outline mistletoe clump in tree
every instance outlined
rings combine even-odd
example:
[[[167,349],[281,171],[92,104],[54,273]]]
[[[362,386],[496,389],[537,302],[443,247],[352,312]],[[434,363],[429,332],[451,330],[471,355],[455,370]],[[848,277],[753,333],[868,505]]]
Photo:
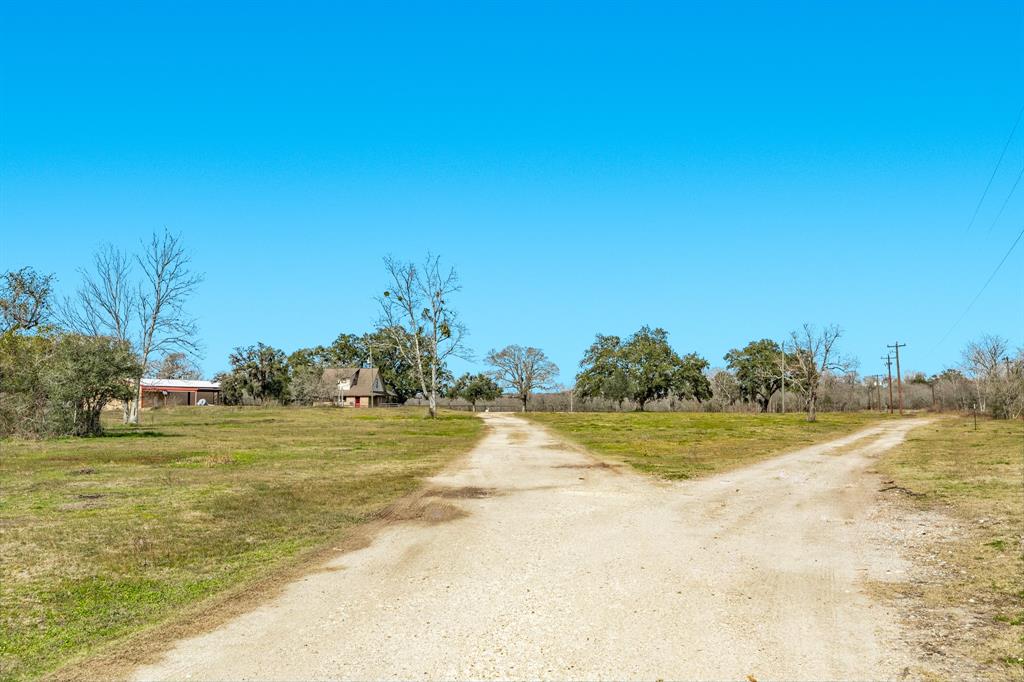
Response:
[[[428,401],[430,417],[436,417],[438,396],[443,389],[447,378],[446,363],[450,357],[469,359],[471,355],[464,342],[467,331],[449,302],[449,297],[461,290],[456,272],[452,269],[445,271],[441,269],[439,257],[428,255],[422,266],[386,258],[385,266],[391,280],[390,286],[378,300],[381,312],[378,326],[387,349],[395,353],[412,368],[421,393]]]

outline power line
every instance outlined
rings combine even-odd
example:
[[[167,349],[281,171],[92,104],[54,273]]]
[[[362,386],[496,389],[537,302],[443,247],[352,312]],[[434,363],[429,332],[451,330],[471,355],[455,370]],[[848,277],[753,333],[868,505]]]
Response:
[[[1024,235],[1024,229],[1023,227],[999,263],[959,318],[953,324],[938,343],[936,349],[947,339],[949,335],[966,316],[994,278],[1013,251]]]
[[[1024,174],[1024,164],[1022,168],[1002,205],[999,210],[989,229],[990,233],[1000,218],[1014,193]]]
[[[971,229],[1000,167],[1007,150],[1009,148],[1011,141],[1024,113],[1024,107],[1023,105],[1011,130],[994,169],[976,206],[975,210],[967,227],[967,232]]]

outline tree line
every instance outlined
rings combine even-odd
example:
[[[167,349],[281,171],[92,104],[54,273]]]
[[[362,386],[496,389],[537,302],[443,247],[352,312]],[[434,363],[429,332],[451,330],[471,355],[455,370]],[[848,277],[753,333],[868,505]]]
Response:
[[[186,312],[187,301],[202,281],[179,237],[166,231],[154,234],[130,254],[108,245],[97,251],[73,295],[57,300],[53,297],[53,278],[29,267],[7,272],[0,281],[0,434],[47,435],[100,433],[100,412],[113,401],[121,402],[126,423],[139,423],[142,376],[189,380],[201,376],[194,363],[200,349],[197,324]],[[429,256],[420,264],[385,258],[386,287],[377,298],[379,316],[370,332],[342,332],[330,343],[285,352],[260,342],[237,347],[228,355],[230,369],[217,375],[226,404],[290,403],[307,406],[332,397],[332,388],[323,386],[324,369],[331,367],[375,367],[397,403],[420,400],[434,417],[440,400],[460,400],[472,407],[508,396],[525,411],[538,395],[555,391],[559,369],[540,348],[512,344],[484,355],[487,371],[454,377],[448,366],[453,358],[473,360],[465,328],[453,303],[462,286],[454,269],[442,267],[439,257]],[[599,334],[583,354],[573,386],[566,388],[570,404],[587,409],[676,409],[731,410],[748,406],[765,413],[788,398],[784,410],[804,409],[812,422],[819,409],[883,409],[882,378],[857,375],[857,362],[839,352],[842,330],[834,324],[819,329],[806,323],[782,342],[757,338],[724,354],[725,366],[715,368],[696,352],[679,353],[671,346],[667,330],[645,325],[627,337]],[[960,365],[932,377],[910,371],[905,384],[910,407],[982,411],[999,418],[1018,418],[1024,411],[1024,352],[998,337],[985,336],[964,348]]]

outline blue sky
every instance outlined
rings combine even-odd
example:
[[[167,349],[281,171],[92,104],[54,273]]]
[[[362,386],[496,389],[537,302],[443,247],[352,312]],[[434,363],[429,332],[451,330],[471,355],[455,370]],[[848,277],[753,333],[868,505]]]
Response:
[[[130,247],[155,228],[181,232],[207,280],[190,307],[201,323],[207,373],[223,369],[231,347],[261,341],[289,350],[369,329],[377,317],[373,296],[384,288],[383,255],[418,259],[431,248],[459,270],[465,289],[456,299],[478,356],[511,342],[542,347],[570,379],[595,332],[628,334],[643,324],[666,327],[677,350],[700,352],[716,366],[729,348],[766,336],[780,338],[805,321],[845,327],[843,350],[860,358],[862,373],[879,373],[886,343],[905,342],[903,367],[933,372],[955,363],[962,343],[986,331],[1024,345],[1024,245],[1014,252],[971,311],[940,344],[1024,226],[1024,187],[1018,187],[998,222],[992,222],[1024,164],[1024,122],[1014,137],[972,229],[966,228],[1024,100],[1024,5],[1014,1],[961,3],[581,3],[351,4],[168,3],[90,4],[4,3],[0,20],[0,268],[28,265],[57,275],[62,290],[73,289],[95,246],[106,240]]]

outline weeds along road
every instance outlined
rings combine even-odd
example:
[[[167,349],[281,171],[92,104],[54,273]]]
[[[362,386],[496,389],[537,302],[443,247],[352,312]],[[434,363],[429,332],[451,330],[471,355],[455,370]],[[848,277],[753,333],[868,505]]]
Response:
[[[207,633],[175,643],[160,660],[133,673],[138,680],[173,679],[571,678],[575,679],[698,678],[878,679],[898,677],[911,662],[903,653],[895,614],[870,600],[865,591],[866,580],[892,580],[906,569],[894,550],[880,540],[874,510],[878,478],[867,473],[876,455],[899,442],[920,420],[890,422],[732,472],[695,482],[665,483],[600,463],[537,426],[510,415],[488,414],[489,435],[458,467],[431,480],[432,486],[364,549],[341,555],[291,585],[267,603]]]

